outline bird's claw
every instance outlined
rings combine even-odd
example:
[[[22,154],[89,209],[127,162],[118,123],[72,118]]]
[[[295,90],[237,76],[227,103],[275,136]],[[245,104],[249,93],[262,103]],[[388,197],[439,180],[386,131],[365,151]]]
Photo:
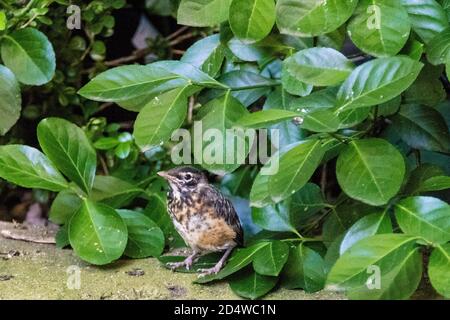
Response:
[[[186,270],[190,270],[192,266],[194,260],[189,257],[184,260],[185,261],[179,262],[167,263],[166,266],[172,270],[173,271],[174,271],[179,268],[184,267],[185,267]]]
[[[216,265],[215,267],[207,269],[199,269],[199,273],[198,277],[201,278],[210,275],[214,275],[218,274],[222,267],[221,265]]]

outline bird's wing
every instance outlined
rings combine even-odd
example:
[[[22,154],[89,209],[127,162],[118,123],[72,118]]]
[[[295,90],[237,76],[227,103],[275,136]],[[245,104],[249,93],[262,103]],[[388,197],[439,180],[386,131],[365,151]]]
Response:
[[[220,191],[213,187],[212,187],[207,191],[212,193],[210,199],[217,199],[213,204],[215,211],[220,217],[224,218],[227,223],[231,226],[236,233],[236,241],[239,245],[243,245],[243,230],[238,216],[231,201],[223,196],[223,195]]]

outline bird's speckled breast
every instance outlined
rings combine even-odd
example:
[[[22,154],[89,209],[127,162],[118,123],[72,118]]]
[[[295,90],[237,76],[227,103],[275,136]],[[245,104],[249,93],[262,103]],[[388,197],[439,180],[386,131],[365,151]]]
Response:
[[[168,211],[172,218],[175,227],[187,244],[192,248],[201,252],[208,252],[221,251],[236,246],[235,238],[236,234],[232,227],[228,225],[224,218],[218,215],[215,211],[214,205],[202,192],[184,193],[183,194],[171,189],[168,193]]]

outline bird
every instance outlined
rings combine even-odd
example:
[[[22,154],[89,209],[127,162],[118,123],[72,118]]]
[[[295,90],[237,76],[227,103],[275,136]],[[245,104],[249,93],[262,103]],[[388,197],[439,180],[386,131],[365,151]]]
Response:
[[[165,171],[159,171],[158,175],[167,180],[169,187],[167,195],[167,210],[172,219],[175,228],[188,246],[192,249],[192,253],[182,262],[171,263],[167,265],[173,270],[183,267],[189,270],[196,261],[203,255],[214,252],[224,252],[223,256],[214,267],[207,269],[199,269],[200,277],[208,275],[217,274],[224,266],[233,249],[243,245],[243,230],[238,216],[231,201],[225,197],[217,188],[210,184],[204,172],[192,167],[180,167]]]

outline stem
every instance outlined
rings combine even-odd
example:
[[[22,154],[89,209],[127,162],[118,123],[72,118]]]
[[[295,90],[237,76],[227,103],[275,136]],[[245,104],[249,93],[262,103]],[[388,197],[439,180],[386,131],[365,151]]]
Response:
[[[328,135],[342,143],[347,144],[348,144],[348,140],[335,133],[328,133]]]

